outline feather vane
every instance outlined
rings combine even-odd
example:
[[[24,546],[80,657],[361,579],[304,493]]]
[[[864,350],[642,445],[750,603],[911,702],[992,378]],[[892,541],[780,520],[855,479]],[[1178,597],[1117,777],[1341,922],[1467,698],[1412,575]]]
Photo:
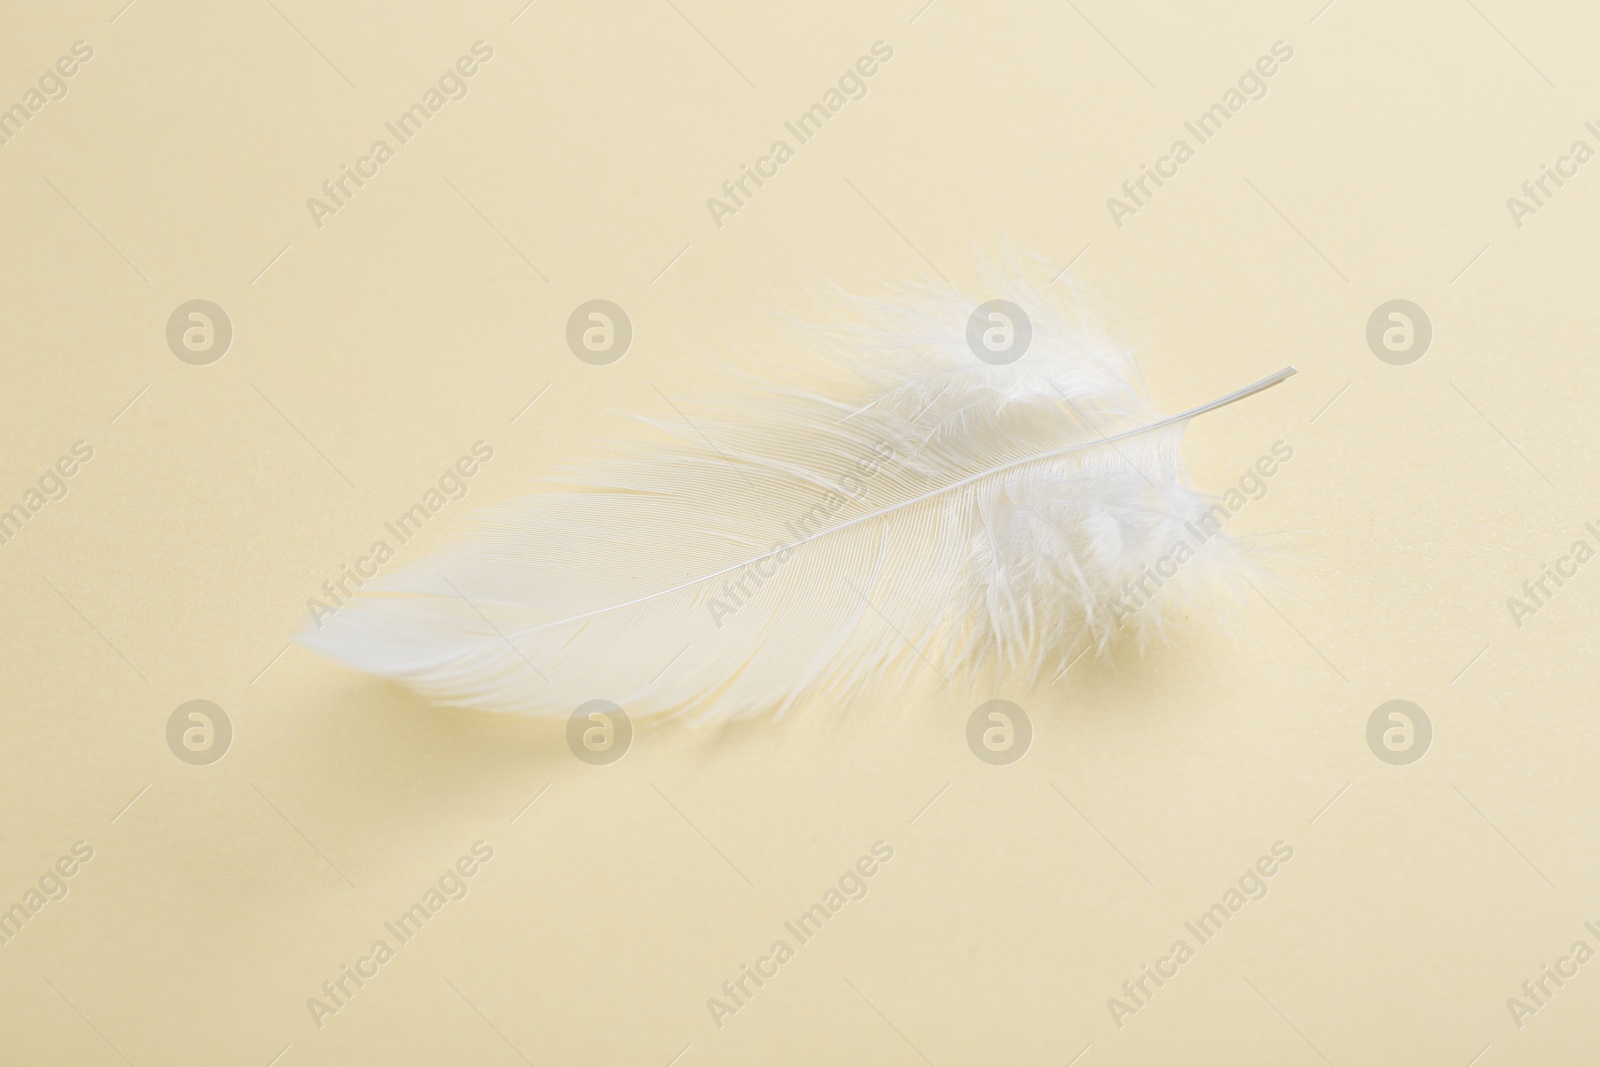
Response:
[[[1003,367],[976,360],[965,339],[969,303],[947,290],[918,286],[854,306],[866,324],[815,332],[852,373],[823,383],[676,405],[681,418],[656,422],[667,442],[555,476],[549,489],[481,511],[468,535],[442,552],[373,583],[301,642],[333,659],[402,682],[437,702],[503,712],[566,715],[583,702],[604,696],[636,716],[685,714],[716,721],[787,710],[819,698],[848,700],[930,671],[951,682],[992,668],[1021,686],[1058,673],[1081,651],[1160,637],[1178,612],[1225,591],[1244,559],[1237,541],[1207,525],[1211,501],[1186,483],[1178,446],[1189,418],[1281,382],[1293,368],[1173,417],[1155,410],[1139,383],[1131,354],[1075,308],[1064,310],[1025,283],[1013,282],[1007,296],[1025,310],[1033,335],[1025,357]],[[1179,540],[1194,547],[1153,603],[1130,612],[1127,587]]]

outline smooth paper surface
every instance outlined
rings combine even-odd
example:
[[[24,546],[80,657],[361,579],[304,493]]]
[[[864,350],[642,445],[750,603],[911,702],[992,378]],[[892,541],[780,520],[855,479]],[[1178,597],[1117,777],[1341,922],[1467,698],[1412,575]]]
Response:
[[[1600,834],[1594,787],[1600,507],[1596,433],[1600,92],[1591,57],[1600,15],[1582,3],[927,3],[248,3],[114,0],[0,12],[0,428],[0,722],[0,1059],[19,1064],[983,1064],[1584,1064],[1600,1041]],[[1179,412],[1294,364],[1291,380],[1195,422],[1185,442],[1193,482],[1228,501],[1227,531],[1262,543],[1272,580],[1246,592],[1227,633],[1196,619],[1163,648],[1078,660],[1060,683],[1028,689],[926,675],[892,698],[719,728],[637,721],[620,760],[579,759],[567,723],[443,709],[290,644],[354,587],[345,569],[388,574],[444,543],[473,509],[532,490],[543,473],[648,435],[682,397],[729,387],[722,361],[787,368],[798,347],[775,311],[824,280],[855,291],[916,276],[945,278],[986,301],[978,264],[1012,249],[1042,257],[1026,269],[1064,298],[1063,270],[1105,299],[1162,409]],[[596,299],[623,312],[630,336],[620,360],[588,359],[622,320],[573,316]],[[992,699],[1018,715],[969,722]]]

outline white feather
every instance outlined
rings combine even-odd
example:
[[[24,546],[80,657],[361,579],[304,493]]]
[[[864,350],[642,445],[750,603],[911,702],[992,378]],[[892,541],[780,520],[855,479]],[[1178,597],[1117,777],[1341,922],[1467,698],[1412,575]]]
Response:
[[[1087,645],[1104,653],[1122,635],[1140,643],[1163,630],[1174,613],[1226,587],[1240,558],[1237,544],[1220,531],[1199,544],[1191,532],[1211,503],[1187,485],[1177,448],[1187,418],[1279,382],[1292,368],[1220,400],[1168,419],[1145,399],[1129,353],[1076,312],[1065,312],[1020,280],[1006,294],[1032,319],[1033,341],[1021,361],[1000,367],[981,362],[966,348],[966,321],[976,303],[928,285],[905,286],[886,299],[850,301],[862,323],[813,331],[854,374],[809,387],[686,404],[658,424],[668,442],[559,477],[559,487],[481,511],[466,539],[367,588],[301,642],[351,666],[400,681],[438,702],[500,711],[562,715],[601,696],[636,716],[691,713],[714,721],[784,710],[821,698],[845,700],[929,670],[952,681],[991,666],[1022,686],[1061,669]],[[1180,539],[1198,548],[1148,605],[1130,613],[1128,588]]]

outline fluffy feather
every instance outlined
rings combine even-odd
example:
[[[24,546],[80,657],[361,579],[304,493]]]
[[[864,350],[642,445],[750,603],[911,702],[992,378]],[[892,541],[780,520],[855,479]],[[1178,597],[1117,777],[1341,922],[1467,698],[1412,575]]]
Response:
[[[372,584],[301,642],[351,666],[400,681],[438,702],[506,712],[565,715],[584,701],[604,696],[636,716],[691,713],[714,721],[787,710],[816,698],[847,699],[930,670],[951,681],[990,666],[1018,685],[1061,671],[1087,646],[1103,652],[1124,636],[1139,644],[1162,631],[1173,615],[1227,584],[1241,557],[1236,543],[1220,531],[1204,541],[1148,605],[1130,611],[1129,585],[1202,521],[1210,502],[1187,485],[1177,446],[1188,418],[1274,384],[1293,369],[1170,419],[1154,409],[1138,383],[1131,355],[1076,310],[1059,308],[1023,281],[1006,292],[1032,319],[1033,342],[1020,362],[994,367],[975,359],[964,338],[972,303],[947,290],[911,285],[882,300],[852,302],[862,324],[813,332],[854,374],[815,385],[684,405],[658,424],[668,442],[562,475],[551,489],[479,512],[468,536],[443,552]]]

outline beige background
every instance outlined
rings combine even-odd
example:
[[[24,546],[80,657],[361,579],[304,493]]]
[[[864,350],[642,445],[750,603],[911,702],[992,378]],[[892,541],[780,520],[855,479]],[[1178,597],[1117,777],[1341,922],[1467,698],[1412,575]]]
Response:
[[[1600,118],[1593,7],[1486,0],[1181,3],[786,3],[352,3],[99,0],[0,11],[0,103],[13,103],[78,39],[96,54],[0,153],[1,506],[11,506],[80,438],[95,456],[0,554],[4,724],[0,906],[14,903],[78,839],[95,855],[0,954],[0,1058],[9,1064],[919,1064],[1573,1064],[1591,1061],[1600,1036],[1600,963],[1590,963],[1519,1030],[1505,1002],[1600,919],[1593,664],[1600,565],[1589,565],[1519,630],[1505,602],[1598,519],[1594,410],[1600,163],[1589,164],[1518,230],[1504,202]],[[1010,242],[1072,271],[1115,306],[1160,404],[1175,411],[1294,363],[1299,377],[1194,426],[1187,441],[1194,481],[1220,492],[1280,439],[1295,453],[1230,529],[1274,536],[1278,585],[1246,603],[1234,638],[1195,627],[1146,660],[1074,667],[1068,685],[999,693],[1028,709],[1037,737],[1014,767],[980,764],[963,740],[974,697],[931,685],[887,702],[720,730],[644,725],[620,764],[585,767],[566,750],[562,724],[444,711],[287,645],[314,594],[479,438],[496,456],[403,558],[435,546],[471,507],[515,495],[544,471],[712,384],[711,355],[779,349],[763,303],[818,275],[852,287],[934,271],[971,286],[978,257]],[[720,1030],[704,1004],[878,839],[896,854],[854,902]],[[495,859],[336,1015],[315,1026],[305,1003],[479,838]],[[317,230],[304,204],[479,39],[495,57],[339,214]],[[1280,39],[1295,57],[1139,214],[1117,229],[1104,203]],[[880,39],[895,58],[721,230],[703,204]],[[1119,1030],[1105,1004],[1279,839],[1295,854],[1253,902]],[[625,306],[638,335],[620,364],[591,368],[565,350],[567,314],[596,295]],[[1380,363],[1363,340],[1372,309],[1401,296],[1427,309],[1436,339],[1420,363]],[[236,336],[220,363],[190,367],[165,346],[167,316],[194,297],[222,305]],[[1394,697],[1425,708],[1435,739],[1420,763],[1389,767],[1366,748],[1367,716]],[[166,747],[168,715],[196,697],[224,707],[236,734],[219,763],[189,767]]]

